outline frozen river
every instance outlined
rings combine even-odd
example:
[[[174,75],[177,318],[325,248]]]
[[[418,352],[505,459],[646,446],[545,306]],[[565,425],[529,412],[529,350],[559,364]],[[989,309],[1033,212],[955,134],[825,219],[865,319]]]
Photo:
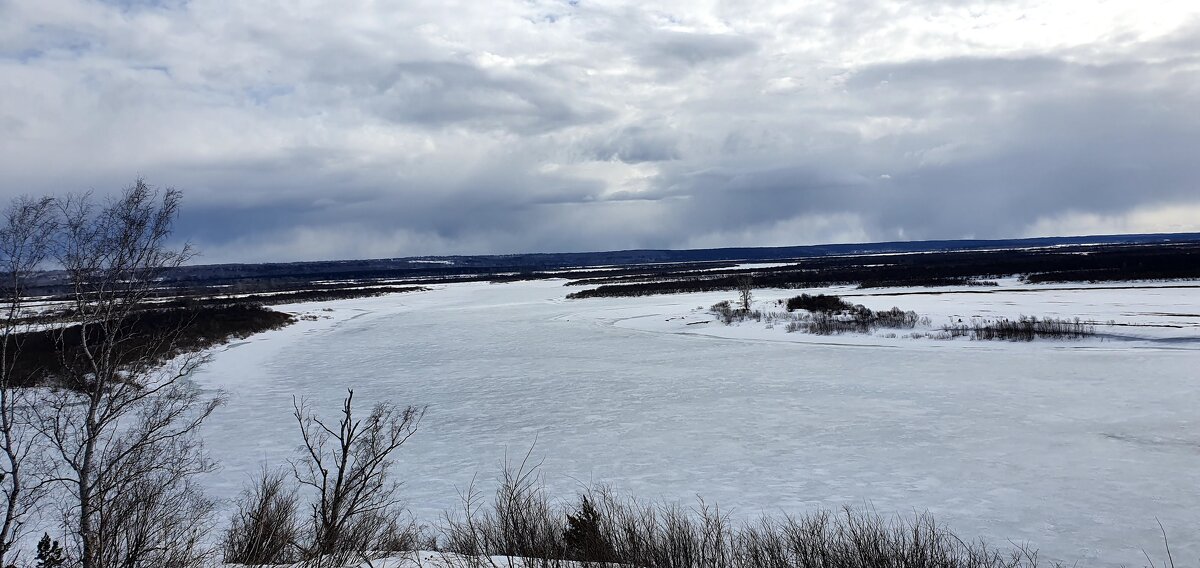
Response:
[[[741,517],[853,505],[901,515],[927,510],[964,537],[985,537],[991,544],[1030,543],[1046,558],[1089,565],[1145,564],[1142,548],[1163,557],[1158,521],[1167,529],[1176,559],[1200,559],[1200,346],[1188,339],[1194,328],[1163,327],[1184,340],[1017,344],[841,337],[831,342],[775,330],[687,326],[685,319],[732,293],[566,302],[561,281],[531,283],[458,285],[422,293],[342,302],[285,307],[323,318],[252,338],[219,353],[201,375],[201,384],[226,390],[230,398],[205,427],[207,443],[224,468],[208,480],[214,494],[229,498],[261,464],[285,463],[299,441],[291,411],[292,395],[306,397],[331,416],[348,386],[364,404],[380,398],[430,407],[418,433],[402,450],[399,469],[411,508],[421,521],[436,522],[475,476],[489,489],[505,454],[522,454],[533,444],[550,490],[571,498],[584,483],[603,482],[640,497],[694,503],[698,495]],[[1062,311],[1114,309],[1112,319],[1131,318],[1103,294],[1151,304],[1142,311],[1186,319],[1200,296],[1187,290],[1066,292],[1055,295],[1014,294],[1018,301],[1043,302]],[[953,295],[884,303],[952,315]],[[1003,296],[969,298],[980,311]],[[787,295],[760,291],[763,298]]]

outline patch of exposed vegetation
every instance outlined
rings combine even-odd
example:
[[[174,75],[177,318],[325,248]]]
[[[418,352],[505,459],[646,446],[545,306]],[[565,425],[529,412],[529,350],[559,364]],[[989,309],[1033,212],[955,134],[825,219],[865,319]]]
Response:
[[[790,298],[786,302],[786,309],[790,312],[796,310],[804,310],[812,312],[840,312],[852,310],[855,306],[835,295],[826,295],[822,294],[816,295],[803,294]]]
[[[180,354],[195,352],[258,333],[287,326],[295,321],[293,316],[255,304],[241,304],[146,310],[139,312],[136,317],[123,321],[119,329],[111,332],[122,336],[122,347],[117,353],[131,362],[148,356],[160,362]],[[90,325],[87,329],[87,342],[82,341],[83,329],[79,324],[62,327],[11,335],[8,339],[10,353],[19,352],[20,356],[13,359],[11,385],[25,387],[57,382],[60,377],[74,374],[64,372],[68,366],[84,364],[80,357],[82,348],[104,343],[104,325]]]
[[[802,294],[776,303],[785,307],[787,312],[762,311],[735,307],[727,300],[713,305],[708,311],[726,325],[749,320],[766,323],[768,329],[783,323],[787,332],[802,332],[817,335],[833,335],[845,333],[871,333],[879,329],[898,330],[911,330],[930,327],[931,320],[912,311],[905,311],[897,307],[876,311],[859,304],[853,304],[836,295],[816,295]],[[959,320],[934,331],[915,331],[906,335],[915,339],[948,339],[967,337],[975,340],[1030,341],[1037,339],[1075,340],[1096,336],[1095,323],[1079,319],[1039,318],[1021,315],[1018,319],[997,319],[973,318],[966,322]],[[887,337],[897,337],[894,333]]]
[[[427,291],[428,287],[416,286],[387,286],[381,287],[331,288],[256,294],[240,297],[228,297],[200,298],[176,301],[172,305],[200,304],[205,305],[252,304],[263,305],[275,305],[305,302],[317,302],[374,297],[391,294]]]
[[[792,332],[801,330],[818,335],[829,335],[849,332],[860,333],[869,333],[879,328],[894,329],[912,329],[919,325],[929,325],[929,319],[920,317],[915,311],[904,311],[897,307],[886,310],[876,311],[859,304],[852,304],[835,295],[814,295],[802,294],[787,300],[785,304],[789,312],[800,310],[807,312],[788,326],[787,331]]]
[[[299,563],[305,566],[373,565],[374,561],[408,551],[423,550],[441,554],[446,565],[570,567],[595,566],[762,568],[901,566],[912,568],[1012,568],[1037,566],[1037,552],[1019,547],[1004,550],[964,539],[936,523],[928,513],[888,519],[874,512],[845,508],[838,512],[821,511],[800,516],[764,517],[749,522],[734,522],[721,508],[703,503],[689,509],[674,503],[653,503],[619,495],[604,485],[590,485],[574,500],[562,501],[551,498],[529,454],[517,464],[506,463],[491,499],[484,498],[472,485],[462,492],[461,514],[446,514],[444,524],[435,528],[418,526],[403,516],[392,496],[396,487],[386,467],[417,426],[423,408],[377,407],[359,429],[348,397],[339,423],[330,428],[300,405],[295,408],[306,448],[291,466],[292,480],[284,470],[265,470],[248,484],[239,500],[222,543],[225,563],[257,566]],[[313,428],[327,436],[331,444],[314,443]],[[383,443],[356,444],[358,438],[384,439]],[[364,474],[363,467],[380,467]]]
[[[1036,552],[1020,548],[1000,549],[959,537],[926,514],[897,519],[852,509],[734,522],[725,510],[702,502],[694,508],[671,503],[654,503],[621,497],[605,487],[592,487],[573,502],[556,503],[544,491],[537,476],[525,471],[506,472],[491,502],[468,501],[466,519],[451,521],[445,529],[445,553],[473,558],[533,559],[519,564],[557,568],[584,566],[635,566],[651,568],[699,567],[718,568],[761,568],[902,566],[910,568],[1012,568],[1037,566]]]
[[[1021,315],[1017,320],[1003,318],[995,320],[980,318],[973,318],[968,322],[957,322],[943,327],[941,331],[948,333],[950,337],[968,337],[977,340],[1032,341],[1036,339],[1075,340],[1096,336],[1095,324],[1078,319],[1039,318]]]
[[[900,287],[953,287],[957,286],[976,287],[997,287],[999,282],[965,277],[952,277],[938,278],[934,278],[887,280],[867,280],[860,283],[858,287],[862,289]]]
[[[786,312],[765,312],[743,308],[735,308],[727,301],[717,303],[710,308],[710,312],[727,325],[744,320],[766,321],[769,328],[778,323],[784,324],[788,332],[800,331],[820,335],[830,335],[850,332],[859,333],[869,333],[877,329],[912,329],[919,325],[929,325],[929,320],[912,311],[905,311],[895,307],[888,310],[876,311],[857,304],[852,304],[834,295],[814,295],[803,294],[780,303],[788,308]]]

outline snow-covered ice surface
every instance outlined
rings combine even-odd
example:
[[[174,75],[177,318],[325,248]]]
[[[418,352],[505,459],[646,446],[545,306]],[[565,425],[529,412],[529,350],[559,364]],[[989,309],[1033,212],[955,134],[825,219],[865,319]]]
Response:
[[[209,447],[224,469],[206,480],[217,497],[231,497],[262,464],[283,464],[299,443],[291,412],[292,396],[306,397],[331,416],[348,386],[365,409],[373,399],[430,406],[420,431],[402,450],[398,472],[412,510],[423,521],[435,523],[476,475],[484,490],[491,486],[503,457],[523,454],[533,442],[550,490],[567,499],[589,482],[604,482],[641,497],[694,503],[698,495],[741,518],[853,505],[901,515],[927,510],[962,536],[1034,545],[1045,559],[1090,566],[1144,565],[1143,547],[1156,559],[1164,557],[1158,523],[1165,527],[1176,560],[1200,557],[1200,283],[1165,283],[1131,290],[1090,286],[1030,286],[1007,280],[998,288],[963,288],[964,293],[907,294],[914,289],[831,290],[872,308],[902,307],[930,317],[935,326],[961,316],[1065,316],[1138,325],[1097,329],[1108,337],[1075,342],[1002,343],[856,335],[817,337],[752,322],[731,326],[704,322],[708,305],[735,298],[733,292],[569,301],[561,281],[449,285],[425,292],[278,308],[319,317],[227,346],[200,374],[201,385],[224,389],[230,397],[204,428]],[[758,290],[758,308],[799,292]]]

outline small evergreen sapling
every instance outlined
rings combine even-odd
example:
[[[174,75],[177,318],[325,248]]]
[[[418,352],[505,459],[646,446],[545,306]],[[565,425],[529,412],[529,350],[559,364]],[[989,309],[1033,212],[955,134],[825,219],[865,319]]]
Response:
[[[577,560],[587,562],[610,562],[614,561],[612,548],[601,533],[601,521],[600,516],[586,495],[582,497],[579,510],[575,515],[567,514],[567,526],[563,534],[564,542],[571,556]]]
[[[61,546],[58,541],[52,540],[48,534],[44,532],[44,535],[37,544],[36,564],[37,568],[58,568],[64,566],[66,561],[65,554]]]

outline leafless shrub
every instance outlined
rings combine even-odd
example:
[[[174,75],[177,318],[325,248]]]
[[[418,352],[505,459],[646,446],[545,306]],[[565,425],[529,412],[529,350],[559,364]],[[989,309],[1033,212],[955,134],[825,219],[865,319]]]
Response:
[[[845,333],[868,333],[871,328],[869,320],[851,315],[846,316],[824,312],[813,313],[812,318],[807,326],[807,331],[812,334],[819,335],[829,335]]]
[[[195,483],[177,471],[138,476],[115,494],[105,496],[106,502],[99,519],[96,543],[97,558],[102,566],[167,566],[183,568],[206,568],[214,560],[215,552],[209,542],[209,532],[213,529],[212,516],[215,506]]]
[[[882,328],[895,329],[912,329],[922,322],[927,326],[929,322],[928,318],[921,318],[915,311],[904,311],[897,307],[887,310],[872,312],[872,322],[874,326]]]
[[[758,310],[734,309],[728,301],[723,301],[715,304],[710,308],[710,312],[727,325],[729,325],[736,321],[740,322],[750,319],[756,321],[762,321],[764,314]]]
[[[436,535],[428,534],[423,526],[417,524],[415,520],[408,516],[389,518],[381,534],[377,540],[376,551],[383,553],[392,553],[425,550],[434,550],[438,549]]]
[[[727,325],[731,324],[737,316],[737,312],[732,307],[728,301],[722,301],[715,304],[710,308],[710,312],[717,316],[720,320]]]
[[[520,558],[529,559],[536,566],[547,562],[564,560],[568,555],[563,533],[564,522],[547,496],[536,465],[529,462],[530,452],[517,464],[505,463],[493,500],[486,507],[472,484],[463,495],[464,510],[462,519],[448,518],[444,531],[447,551],[470,557],[481,558],[500,556],[510,559]]]
[[[249,565],[264,565],[289,563],[297,560],[297,546],[299,534],[297,492],[288,483],[290,476],[282,470],[269,470],[264,468],[243,491],[237,503],[231,523],[224,536],[222,546],[225,563]]]
[[[377,403],[365,420],[354,417],[352,404],[354,394],[351,389],[343,402],[341,419],[335,423],[328,423],[312,413],[304,402],[294,402],[294,412],[303,440],[302,456],[292,462],[292,470],[297,481],[315,494],[301,547],[304,562],[314,566],[338,566],[363,551],[374,551],[396,543],[397,526],[395,520],[400,517],[399,485],[389,474],[395,453],[415,432],[425,410],[414,406],[400,407],[390,403]]]
[[[997,319],[973,318],[968,322],[954,322],[941,329],[953,337],[968,337],[977,340],[1030,341],[1036,339],[1053,339],[1076,340],[1095,336],[1095,325],[1078,319],[1039,318],[1021,315],[1017,320],[1003,318]]]
[[[737,524],[718,508],[701,502],[693,509],[673,504],[653,504],[619,496],[604,486],[591,487],[574,503],[555,505],[547,496],[528,458],[515,467],[507,467],[491,504],[481,503],[478,492],[468,491],[464,498],[466,509],[461,519],[447,519],[445,552],[470,564],[496,567],[514,565],[554,568],[585,566],[636,566],[650,568],[700,567],[705,568],[860,568],[866,566],[901,566],[915,568],[1012,568],[1037,566],[1036,554],[1020,549],[1001,551],[960,539],[927,515],[889,519],[872,512],[845,509],[839,514],[823,512],[798,517],[766,518]]]
[[[872,513],[857,511],[847,508],[839,514],[823,512],[801,517],[784,517],[780,519],[765,519],[740,527],[732,537],[736,553],[734,565],[775,567],[820,566],[986,567],[990,568],[1036,566],[1036,558],[1020,549],[1007,552],[996,551],[981,543],[968,543],[937,525],[929,515],[918,515],[910,519],[888,519]]]

